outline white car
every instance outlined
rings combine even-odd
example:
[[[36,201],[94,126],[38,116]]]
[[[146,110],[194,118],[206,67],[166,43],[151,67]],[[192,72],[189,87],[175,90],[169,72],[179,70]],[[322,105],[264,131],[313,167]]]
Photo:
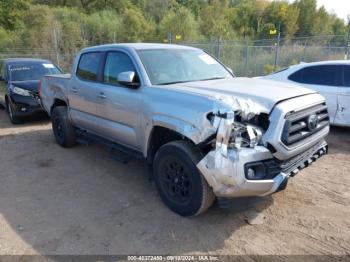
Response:
[[[266,79],[292,83],[296,83],[304,87],[318,91],[321,94],[326,98],[330,119],[330,123],[333,125],[350,127],[350,60],[342,60],[338,61],[328,61],[308,63],[303,63],[296,65],[294,65],[267,76],[261,77]]]

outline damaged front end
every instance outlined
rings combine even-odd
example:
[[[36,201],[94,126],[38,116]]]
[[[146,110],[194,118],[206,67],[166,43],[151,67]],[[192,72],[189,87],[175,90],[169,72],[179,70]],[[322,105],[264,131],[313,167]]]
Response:
[[[276,192],[286,181],[291,172],[281,169],[270,150],[262,144],[262,138],[268,127],[268,115],[261,112],[258,105],[249,100],[235,99],[224,103],[230,105],[231,110],[227,110],[223,113],[224,108],[217,108],[210,114],[209,118],[212,125],[217,131],[216,136],[211,143],[211,149],[197,165],[197,166],[217,196],[224,197],[262,196]],[[325,141],[316,146],[309,154],[305,155],[305,159],[297,160],[302,164],[309,159],[309,157],[320,150],[325,151]]]

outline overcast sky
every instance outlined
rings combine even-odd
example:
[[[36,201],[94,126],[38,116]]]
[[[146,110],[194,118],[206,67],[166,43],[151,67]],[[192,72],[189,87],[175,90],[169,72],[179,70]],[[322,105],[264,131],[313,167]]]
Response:
[[[332,11],[338,15],[340,17],[347,20],[347,15],[350,15],[350,0],[316,0],[318,1],[318,5],[321,6],[323,5],[328,11]]]
[[[328,10],[326,11],[332,12],[338,15],[338,16],[346,21],[347,21],[347,16],[350,15],[350,0],[317,0],[318,4],[318,8],[319,7],[323,5]],[[290,2],[294,2],[296,0],[287,0]]]

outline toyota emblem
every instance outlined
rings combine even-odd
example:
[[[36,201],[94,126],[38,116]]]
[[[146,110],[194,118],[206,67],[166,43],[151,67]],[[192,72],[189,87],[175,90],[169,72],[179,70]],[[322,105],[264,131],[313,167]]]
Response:
[[[317,128],[319,122],[318,117],[316,114],[313,114],[309,116],[308,119],[307,123],[308,127],[309,130],[312,131]]]

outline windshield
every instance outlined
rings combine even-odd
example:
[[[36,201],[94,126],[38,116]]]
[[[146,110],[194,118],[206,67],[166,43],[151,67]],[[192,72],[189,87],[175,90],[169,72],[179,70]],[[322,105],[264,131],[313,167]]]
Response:
[[[43,76],[51,74],[60,74],[61,72],[56,66],[48,62],[21,62],[19,63],[10,64],[9,67],[9,73],[11,81],[19,81],[34,80],[38,80],[42,78]]]
[[[139,56],[146,70],[152,84],[157,85],[162,85],[186,82],[210,80],[214,79],[233,78],[229,71],[212,57],[204,52],[200,50],[169,49],[158,49],[156,50],[142,50],[138,51]]]

